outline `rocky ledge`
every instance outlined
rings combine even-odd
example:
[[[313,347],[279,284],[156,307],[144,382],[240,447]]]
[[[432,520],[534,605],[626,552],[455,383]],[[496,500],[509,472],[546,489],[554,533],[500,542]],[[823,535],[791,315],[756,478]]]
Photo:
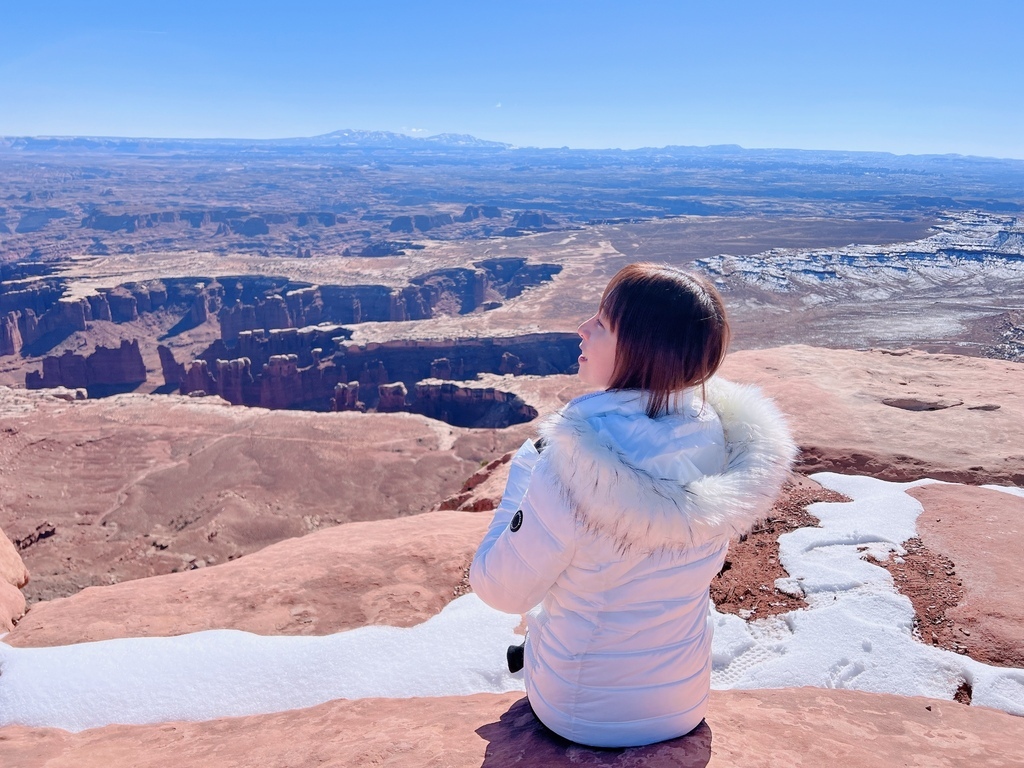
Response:
[[[845,691],[804,688],[754,691],[712,691],[710,722],[686,737],[647,747],[621,750],[589,749],[568,743],[540,727],[521,694],[487,695],[442,698],[338,700],[304,710],[195,723],[169,723],[147,726],[110,726],[78,733],[16,726],[0,729],[0,756],[5,764],[28,768],[64,765],[86,768],[128,765],[149,768],[183,765],[385,766],[395,768],[430,766],[547,768],[551,766],[603,766],[607,768],[701,768],[709,766],[753,768],[842,766],[846,768],[875,768],[879,765],[976,766],[1014,766],[1024,731],[1024,720],[997,712],[928,699]]]
[[[21,558],[43,579],[69,557],[93,588],[33,605],[3,641],[24,648],[225,628],[270,635],[319,635],[376,624],[408,627],[426,621],[466,590],[465,569],[489,517],[462,510],[492,507],[507,465],[498,459],[534,430],[529,423],[498,432],[455,428],[410,414],[304,414],[231,408],[186,400],[122,396],[102,401],[72,401],[10,390],[0,392],[0,451],[5,477],[1,523],[17,547],[0,550],[3,583],[15,589],[25,576]],[[591,750],[569,744],[542,729],[518,693],[403,699],[336,700],[301,710],[198,722],[102,727],[76,733],[15,725],[0,728],[0,764],[17,766],[126,764],[158,766],[216,761],[228,764],[732,766],[906,764],[1013,766],[1024,734],[1024,718],[952,701],[823,688],[788,689],[714,692],[707,726],[684,738],[634,750]],[[855,352],[789,347],[733,354],[726,367],[730,377],[761,384],[790,416],[802,453],[802,471],[828,470],[900,481],[929,477],[973,484],[1022,485],[1021,427],[1024,417],[1019,364],[915,353]],[[932,484],[908,490],[923,507],[916,529],[922,546],[948,566],[892,579],[914,606],[914,643],[944,647],[994,666],[1018,667],[1023,612],[1016,554],[1023,544],[1020,495],[961,485]],[[509,389],[546,414],[580,390],[570,377],[505,376]],[[203,546],[217,550],[216,564],[103,586],[110,568],[126,567],[121,579],[159,573],[160,563],[183,568],[182,551]],[[778,559],[770,531],[730,551],[736,572],[749,572],[739,558]],[[789,524],[815,526],[814,519],[795,518],[798,501],[813,490],[803,478],[772,516]],[[449,497],[459,509],[408,515]],[[931,596],[952,595],[936,614]],[[901,568],[917,553],[907,542]],[[203,510],[195,520],[179,515],[185,509]],[[141,510],[144,527],[128,535]],[[175,498],[170,488],[188,489],[187,497]]]

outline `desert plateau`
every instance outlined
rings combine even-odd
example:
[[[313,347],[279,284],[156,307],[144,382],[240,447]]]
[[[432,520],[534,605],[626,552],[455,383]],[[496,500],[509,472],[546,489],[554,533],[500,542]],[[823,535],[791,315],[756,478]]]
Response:
[[[959,156],[697,147],[627,150],[533,149],[446,133],[426,138],[347,129],[307,139],[235,140],[0,137],[0,664],[0,764],[5,766],[336,765],[424,766],[729,766],[1024,765],[1024,574],[1016,557],[1024,544],[1024,161]],[[734,337],[721,376],[763,389],[787,416],[800,452],[769,518],[735,543],[711,588],[714,638],[711,709],[706,722],[688,736],[645,747],[600,751],[565,742],[539,725],[526,700],[521,676],[505,670],[505,646],[522,639],[522,619],[483,606],[468,584],[469,564],[502,494],[510,457],[542,420],[580,394],[578,325],[595,311],[608,278],[631,261],[664,262],[704,274],[725,297]]]

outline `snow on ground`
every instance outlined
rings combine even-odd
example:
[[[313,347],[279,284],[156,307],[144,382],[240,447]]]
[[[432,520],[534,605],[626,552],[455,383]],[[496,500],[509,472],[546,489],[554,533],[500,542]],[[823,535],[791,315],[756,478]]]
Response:
[[[916,241],[882,246],[853,244],[840,248],[806,250],[778,248],[751,255],[720,255],[696,260],[695,265],[717,280],[741,280],[768,290],[786,292],[794,290],[811,291],[810,304],[827,300],[819,291],[828,284],[843,283],[852,295],[863,301],[880,301],[905,290],[920,292],[930,287],[955,285],[961,291],[969,289],[987,291],[990,279],[1006,284],[1020,284],[1024,277],[1024,229],[1018,217],[980,212],[950,213],[931,236]]]
[[[212,630],[179,636],[121,639],[45,648],[12,648],[0,643],[0,723],[58,727],[73,731],[114,723],[152,723],[173,720],[200,720],[288,710],[311,706],[336,698],[439,696],[522,690],[522,682],[511,677],[505,666],[505,648],[522,639],[513,634],[521,618],[492,610],[471,593],[451,603],[440,614],[413,628],[370,626],[326,636],[263,636],[235,630]]]
[[[915,521],[923,507],[903,490],[935,481],[893,483],[866,477],[822,473],[811,476],[814,480],[853,499],[850,503],[815,503],[808,510],[822,521],[819,528],[802,528],[780,537],[780,561],[791,577],[777,581],[780,590],[803,593],[810,608],[748,624],[737,616],[714,613],[715,630],[712,684],[714,688],[766,688],[808,685],[950,699],[963,681],[972,685],[972,703],[1024,716],[1024,669],[995,667],[920,642],[913,634],[913,609],[909,599],[895,591],[890,573],[862,558],[868,553],[879,559],[906,553],[899,544],[916,534]]]
[[[505,668],[505,647],[515,641],[519,617],[495,612],[471,594],[459,598],[427,622],[412,628],[366,627],[323,637],[266,637],[233,630],[216,630],[175,637],[122,639],[52,648],[12,648],[0,643],[0,724],[46,725],[76,731],[111,723],[144,723],[208,719],[306,707],[335,698],[437,696],[523,690],[521,674],[509,675]],[[973,686],[973,703],[1024,716],[1024,669],[993,667],[919,642],[913,635],[913,610],[909,600],[895,592],[889,572],[863,559],[865,552],[884,559],[889,552],[902,553],[901,542],[916,534],[914,522],[922,506],[903,491],[931,480],[895,484],[871,478],[824,473],[813,476],[816,481],[853,499],[850,503],[818,503],[811,507],[822,527],[800,529],[780,537],[780,557],[791,577],[779,581],[780,588],[804,593],[810,608],[751,623],[713,610],[714,637],[712,686],[716,688],[765,688],[807,685],[950,698],[964,679]],[[1020,490],[987,486],[1022,496]]]

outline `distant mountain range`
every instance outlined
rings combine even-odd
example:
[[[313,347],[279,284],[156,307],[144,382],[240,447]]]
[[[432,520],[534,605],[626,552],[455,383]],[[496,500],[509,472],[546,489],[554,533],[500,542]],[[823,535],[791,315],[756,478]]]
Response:
[[[997,164],[1002,169],[1024,170],[1024,161],[952,154],[934,155],[897,155],[885,152],[772,148],[750,149],[734,144],[699,146],[673,145],[657,148],[649,147],[627,150],[614,148],[590,149],[521,147],[507,143],[480,139],[468,134],[443,133],[426,137],[417,137],[394,132],[343,129],[316,136],[267,139],[218,138],[208,139],[68,136],[0,137],[0,152],[98,152],[130,155],[189,154],[301,152],[305,151],[413,150],[434,151],[461,150],[484,155],[511,152],[544,156],[548,158],[589,156],[595,158],[629,157],[638,159],[675,158],[697,158],[713,162],[781,162],[797,164],[879,164],[884,167],[912,168],[925,166],[929,169]]]
[[[674,194],[705,194],[712,188],[721,190],[723,184],[739,184],[762,190],[772,187],[775,195],[783,194],[795,184],[813,187],[814,198],[854,192],[871,197],[871,190],[893,192],[893,184],[915,197],[914,206],[924,203],[948,209],[951,204],[945,198],[966,194],[984,210],[1009,210],[984,202],[983,197],[1019,201],[1024,187],[1024,160],[955,155],[899,155],[883,152],[785,149],[749,149],[733,144],[629,149],[587,149],[522,147],[463,134],[444,133],[426,137],[416,137],[394,132],[345,129],[315,136],[273,139],[204,139],[64,136],[0,137],[0,157],[39,153],[71,157],[77,155],[147,158],[186,156],[220,161],[299,156],[317,156],[364,161],[369,157],[386,164],[494,165],[502,173],[545,167],[557,173],[604,172],[620,182],[627,168],[645,175],[643,185],[650,184],[649,169],[691,176]],[[695,213],[688,208],[675,213]]]
[[[117,137],[44,136],[28,137],[0,137],[0,150],[46,151],[51,150],[106,151],[135,153],[177,151],[206,151],[220,149],[235,151],[247,149],[268,150],[309,147],[314,148],[428,149],[449,148],[503,150],[512,149],[514,145],[479,139],[470,135],[446,133],[421,138],[387,131],[369,131],[344,129],[316,136],[275,139],[239,139],[233,138],[201,139]]]
[[[275,140],[267,140],[271,143],[316,146],[321,146],[417,148],[426,145],[450,147],[509,149],[514,145],[505,143],[483,140],[467,134],[444,133],[422,138],[386,131],[369,131],[344,129],[325,134],[306,138]]]

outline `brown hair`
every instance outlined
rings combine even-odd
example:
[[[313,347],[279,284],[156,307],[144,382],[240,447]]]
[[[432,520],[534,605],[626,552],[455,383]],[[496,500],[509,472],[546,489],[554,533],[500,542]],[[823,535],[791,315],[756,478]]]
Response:
[[[671,394],[685,388],[704,384],[720,366],[726,354],[730,333],[721,296],[707,280],[671,266],[649,263],[636,263],[624,267],[610,281],[602,297],[600,311],[617,337],[614,369],[609,389],[642,389],[648,394],[647,415],[653,418],[667,407]]]

